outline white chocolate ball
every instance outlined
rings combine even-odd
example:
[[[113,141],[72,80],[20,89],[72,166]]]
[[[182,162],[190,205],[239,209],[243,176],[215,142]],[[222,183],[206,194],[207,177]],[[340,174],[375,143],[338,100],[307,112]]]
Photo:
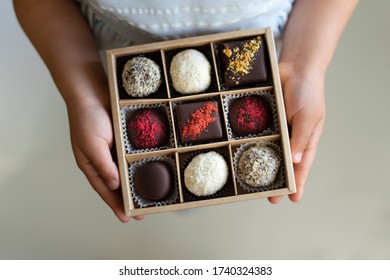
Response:
[[[185,185],[189,191],[193,194],[197,196],[204,196],[211,195],[223,188],[227,181],[228,177],[228,166],[224,158],[219,154],[215,152],[211,151],[212,152],[204,153],[200,154],[194,157],[188,165],[184,172],[184,181]]]
[[[173,58],[170,67],[170,74],[173,86],[176,91],[182,94],[188,94],[199,93],[207,90],[211,83],[211,66],[208,60],[204,54],[194,49],[188,49],[177,53]]]

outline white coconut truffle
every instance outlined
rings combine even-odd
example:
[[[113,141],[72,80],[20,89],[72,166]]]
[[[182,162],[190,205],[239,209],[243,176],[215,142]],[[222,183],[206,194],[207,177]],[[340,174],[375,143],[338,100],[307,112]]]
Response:
[[[254,146],[243,152],[239,160],[238,167],[238,175],[241,180],[248,185],[252,187],[262,187],[271,185],[275,180],[278,173],[279,168],[281,160],[277,152],[273,149],[269,147]]]
[[[152,60],[145,57],[134,57],[126,62],[123,69],[122,76],[123,87],[130,96],[135,97],[145,97],[157,91],[162,82],[161,75],[161,71],[159,66]]]
[[[215,152],[211,151],[212,152],[204,153],[200,154],[194,157],[188,165],[184,172],[184,181],[185,185],[189,191],[193,194],[197,196],[204,196],[211,195],[223,188],[227,181],[228,177],[228,167],[226,162],[224,158],[219,154]]]
[[[194,49],[188,49],[177,53],[173,58],[170,67],[170,73],[173,86],[176,91],[182,94],[189,94],[198,93],[207,90],[210,85],[211,81],[211,66],[208,60],[204,54]]]

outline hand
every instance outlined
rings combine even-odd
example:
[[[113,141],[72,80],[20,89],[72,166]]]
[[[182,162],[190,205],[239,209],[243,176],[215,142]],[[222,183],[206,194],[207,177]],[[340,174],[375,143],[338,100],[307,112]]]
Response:
[[[286,63],[279,63],[279,69],[284,95],[284,99],[286,111],[287,121],[291,128],[290,142],[292,155],[294,166],[294,170],[297,192],[288,196],[292,202],[298,202],[302,197],[305,183],[316,154],[317,148],[323,129],[325,118],[325,109],[324,86],[325,73],[318,70],[312,70],[300,69],[300,67],[295,67]],[[280,201],[283,196],[276,196],[268,199],[272,203],[276,203]]]
[[[121,191],[119,187],[119,176],[118,169],[112,158],[110,151],[114,142],[111,123],[110,114],[99,102],[92,101],[86,102],[73,102],[73,104],[67,104],[69,118],[72,146],[76,161],[79,167],[83,172],[94,189],[111,208],[121,222],[127,222],[130,218],[125,216]],[[142,220],[144,216],[137,216],[135,220]]]

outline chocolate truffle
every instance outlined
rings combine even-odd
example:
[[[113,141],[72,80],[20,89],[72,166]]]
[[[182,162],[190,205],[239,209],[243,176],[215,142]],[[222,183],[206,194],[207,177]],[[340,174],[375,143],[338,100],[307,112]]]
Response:
[[[193,158],[186,168],[184,172],[184,182],[187,189],[193,194],[197,196],[206,196],[214,194],[218,191],[223,188],[227,181],[228,177],[228,167],[226,162],[224,158],[216,152],[212,151],[211,152],[199,154]]]
[[[123,69],[122,76],[123,87],[130,96],[135,97],[145,97],[157,91],[162,82],[161,75],[161,71],[159,66],[153,61],[145,57],[134,57],[126,62]]]
[[[221,44],[220,48],[221,52],[220,57],[222,69],[221,70],[222,77],[224,84],[228,87],[238,87],[248,85],[253,85],[257,83],[267,81],[268,77],[266,64],[265,61],[265,46],[264,41],[260,35],[252,39],[243,41],[234,41]]]
[[[238,175],[241,180],[248,185],[252,187],[263,187],[271,185],[274,182],[278,172],[281,160],[277,152],[273,149],[269,147],[258,146],[254,146],[243,152],[239,160],[238,167]]]
[[[131,116],[127,126],[127,131],[129,140],[134,147],[138,149],[148,149],[162,146],[166,145],[169,139],[169,125],[167,117],[164,113],[157,109],[153,108],[146,108],[144,109],[139,109],[132,114],[134,115]]]
[[[235,99],[232,103],[229,109],[228,116],[229,123],[232,130],[235,135],[240,136],[244,136],[257,134],[268,128],[271,125],[272,117],[271,111],[265,99],[260,96],[256,95],[252,95]]]
[[[144,198],[151,200],[162,200],[168,196],[172,192],[173,188],[173,174],[172,169],[167,163],[163,162],[156,161],[154,162],[150,162],[136,169],[134,173],[134,188],[136,192]]]
[[[182,143],[195,143],[214,140],[218,140],[222,139],[223,135],[219,112],[218,103],[215,101],[209,101],[205,102],[199,102],[176,105],[176,113],[178,124],[179,135]]]
[[[210,86],[211,80],[211,66],[204,54],[194,49],[187,49],[176,54],[173,58],[171,62],[170,69],[170,73],[173,86],[176,91],[182,94],[189,94],[198,93],[206,90]]]

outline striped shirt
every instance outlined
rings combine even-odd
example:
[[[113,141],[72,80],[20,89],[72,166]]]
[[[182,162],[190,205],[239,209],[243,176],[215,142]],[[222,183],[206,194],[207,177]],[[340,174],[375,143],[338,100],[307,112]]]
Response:
[[[275,37],[281,36],[289,14],[292,8],[294,0],[223,0],[217,1],[205,0],[89,0],[78,0],[82,11],[87,19],[101,50],[179,38],[236,30],[266,27],[272,27]]]

